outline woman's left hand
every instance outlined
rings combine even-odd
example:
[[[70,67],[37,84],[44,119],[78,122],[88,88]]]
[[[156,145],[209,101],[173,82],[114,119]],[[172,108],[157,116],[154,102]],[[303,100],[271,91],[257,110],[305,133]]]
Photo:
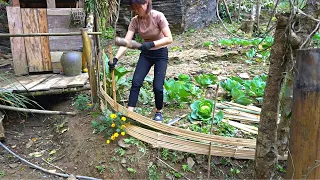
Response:
[[[138,49],[142,51],[147,51],[154,47],[155,47],[155,45],[153,41],[149,42],[144,42]]]

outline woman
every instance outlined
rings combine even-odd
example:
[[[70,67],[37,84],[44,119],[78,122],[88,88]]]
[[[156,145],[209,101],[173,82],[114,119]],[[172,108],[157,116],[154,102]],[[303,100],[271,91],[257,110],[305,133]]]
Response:
[[[131,21],[124,39],[131,40],[136,32],[144,39],[144,42],[140,48],[141,52],[139,58],[134,74],[128,102],[128,110],[133,111],[137,103],[139,92],[144,80],[150,69],[154,64],[154,72],[153,89],[155,96],[156,114],[155,112],[154,120],[161,122],[163,118],[161,112],[163,105],[163,88],[165,77],[168,61],[168,50],[166,46],[172,42],[172,35],[165,16],[160,12],[152,9],[152,0],[130,0],[130,5],[132,10],[136,15]],[[114,68],[118,60],[125,52],[127,48],[125,47],[120,47],[112,63],[109,62],[109,66],[112,70]]]

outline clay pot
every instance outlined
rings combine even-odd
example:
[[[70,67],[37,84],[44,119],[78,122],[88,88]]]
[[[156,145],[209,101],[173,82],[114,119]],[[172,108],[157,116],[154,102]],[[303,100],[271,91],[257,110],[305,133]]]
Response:
[[[76,76],[80,74],[81,73],[82,61],[82,53],[80,52],[75,51],[72,51],[68,52],[64,52],[61,58],[61,63],[63,70],[64,74],[67,76]]]

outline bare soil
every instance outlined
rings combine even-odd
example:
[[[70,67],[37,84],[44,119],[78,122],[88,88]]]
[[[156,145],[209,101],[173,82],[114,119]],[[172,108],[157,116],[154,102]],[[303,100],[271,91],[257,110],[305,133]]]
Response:
[[[175,176],[172,170],[158,161],[157,156],[190,179],[207,179],[207,156],[151,148],[147,143],[136,146],[132,144],[130,147],[124,148],[122,154],[116,141],[106,145],[105,138],[102,134],[94,134],[91,122],[97,118],[91,113],[96,111],[78,111],[73,105],[77,93],[75,94],[36,97],[35,100],[43,107],[48,110],[73,111],[79,112],[76,116],[46,115],[33,114],[23,115],[14,112],[6,111],[6,116],[4,120],[4,124],[6,139],[4,144],[15,153],[30,162],[49,170],[60,173],[87,176],[104,179],[154,179],[152,174],[158,174],[161,179],[179,179],[179,174]],[[267,72],[267,66],[260,63],[246,64],[240,57],[243,49],[239,48],[232,49],[217,47],[218,38],[229,36],[217,24],[196,32],[188,32],[174,37],[174,42],[170,47],[170,61],[167,73],[168,78],[175,77],[183,73],[191,75],[206,73],[212,73],[223,79],[231,75],[246,73],[251,77]],[[0,179],[66,179],[61,177],[55,176],[30,167],[13,156],[0,147]],[[211,165],[211,179],[252,179],[254,170],[253,160],[238,160],[231,158],[213,157]],[[138,53],[131,51],[120,60],[119,64],[131,68],[136,64]],[[188,112],[171,105],[164,108],[164,115],[167,120],[181,115]],[[1,58],[2,64],[6,63],[11,65],[4,65],[0,72],[12,71],[12,62],[8,61],[10,54],[7,58]],[[188,158],[193,160],[194,164],[191,171],[184,172],[181,165],[186,165]],[[214,41],[213,47],[202,47],[203,42]],[[41,153],[38,157],[31,156],[31,153]],[[136,172],[129,172],[127,168],[131,168]],[[157,169],[152,169],[152,165],[156,165]],[[121,139],[131,138],[126,135]],[[154,71],[149,71],[151,77]],[[139,107],[147,107],[140,104]],[[145,114],[151,117],[153,114]],[[49,161],[49,164],[44,161]]]

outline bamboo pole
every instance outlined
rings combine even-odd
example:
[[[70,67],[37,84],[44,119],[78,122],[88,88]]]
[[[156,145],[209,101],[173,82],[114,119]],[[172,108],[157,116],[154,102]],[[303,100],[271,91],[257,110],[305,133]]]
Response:
[[[119,111],[116,98],[116,83],[115,81],[114,68],[111,73],[112,77],[112,90],[113,94],[114,106],[116,111]],[[109,60],[112,64],[113,62],[113,52],[112,47],[113,46],[109,45]]]
[[[296,62],[295,67],[296,71],[294,79],[293,100],[292,114],[290,128],[290,138],[289,147],[291,158],[288,158],[288,165],[286,179],[320,179],[320,145],[319,141],[320,137],[320,94],[319,90],[320,88],[319,74],[320,68],[320,48],[316,49],[309,49],[297,50],[296,55]]]
[[[217,86],[215,94],[214,104],[211,123],[209,134],[210,135],[212,133],[213,125],[215,114],[216,107],[218,94],[219,86],[219,84],[217,84]],[[210,142],[209,146],[208,161],[208,175],[207,173],[208,179],[210,179],[211,165],[210,167],[211,161],[211,150],[212,142]]]
[[[70,112],[56,111],[42,110],[34,109],[30,109],[14,107],[10,106],[0,105],[0,109],[4,109],[8,110],[24,112],[31,113],[45,114],[62,115],[76,115],[76,112]]]
[[[16,34],[4,33],[0,33],[0,37],[28,37],[45,36],[80,36],[83,34],[80,32],[71,32],[67,33],[36,33],[20,34]],[[103,33],[101,32],[88,32],[88,35],[100,35]]]
[[[83,50],[86,56],[88,71],[90,84],[91,90],[91,95],[92,101],[93,103],[97,103],[98,99],[97,92],[97,87],[96,78],[95,74],[94,67],[92,64],[92,56],[91,41],[88,35],[88,29],[86,28],[82,28],[81,30],[82,34],[83,46]]]
[[[103,68],[103,87],[105,88],[103,88],[105,92],[107,92],[107,88],[106,73],[106,63],[105,59],[102,59],[102,63],[103,67],[102,70]],[[105,52],[104,48],[103,51],[104,52]],[[105,100],[106,102],[106,98],[104,98]]]

